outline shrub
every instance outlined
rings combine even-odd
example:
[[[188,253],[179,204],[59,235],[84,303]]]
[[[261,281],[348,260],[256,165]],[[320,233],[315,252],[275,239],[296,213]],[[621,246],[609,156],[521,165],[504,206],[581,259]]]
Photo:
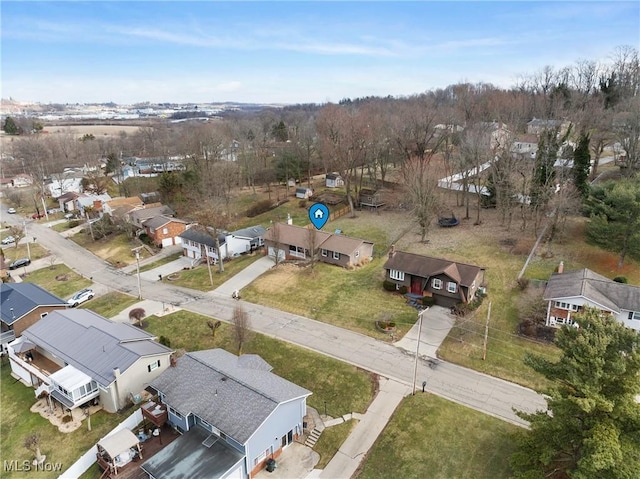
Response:
[[[518,288],[522,291],[524,291],[528,286],[530,281],[529,278],[523,277],[521,277],[517,279]]]
[[[423,306],[429,307],[434,305],[435,303],[435,299],[432,297],[425,296],[421,299]]]
[[[305,199],[303,199],[299,201],[299,207],[302,208],[306,208],[307,206],[308,201]]]
[[[266,212],[272,209],[274,205],[271,200],[262,200],[257,202],[247,209],[246,214],[247,217],[254,217],[258,215]]]
[[[615,276],[617,277],[613,278],[613,281],[620,283],[627,284],[628,282],[627,278],[624,276]]]
[[[406,294],[408,290],[406,286],[402,285],[402,287],[401,285],[398,291],[402,294]]]
[[[69,229],[76,227],[80,225],[80,220],[70,220],[68,224]]]
[[[396,291],[396,285],[394,282],[387,280],[386,279],[383,283],[383,288],[387,291]]]
[[[159,343],[169,348],[171,347],[171,344],[170,339],[165,336],[161,335],[158,341],[159,341]]]

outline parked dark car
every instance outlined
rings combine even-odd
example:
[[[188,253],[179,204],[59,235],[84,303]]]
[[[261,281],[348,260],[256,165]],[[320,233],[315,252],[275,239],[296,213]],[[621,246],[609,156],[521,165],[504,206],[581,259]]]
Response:
[[[14,270],[21,267],[28,266],[31,262],[32,261],[28,258],[22,258],[15,260],[9,267],[10,270]]]

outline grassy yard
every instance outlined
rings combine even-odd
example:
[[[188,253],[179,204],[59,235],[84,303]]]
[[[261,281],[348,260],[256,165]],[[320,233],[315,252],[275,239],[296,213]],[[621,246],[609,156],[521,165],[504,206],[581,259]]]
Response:
[[[19,464],[24,460],[32,460],[33,454],[23,447],[23,439],[34,432],[41,435],[41,452],[47,456],[47,462],[61,463],[63,471],[71,466],[81,455],[120,422],[129,415],[130,411],[123,414],[110,414],[100,411],[91,417],[92,430],[87,432],[86,423],[82,427],[71,433],[62,433],[48,421],[36,413],[31,413],[30,408],[36,401],[33,388],[29,388],[18,382],[10,375],[10,367],[7,360],[3,360],[0,367],[0,417],[2,417],[2,427],[0,431],[0,448],[3,460],[17,460]],[[58,477],[60,472],[38,472],[37,477],[45,479]],[[24,474],[10,473],[3,473],[1,477],[24,477]]]
[[[165,257],[153,262],[143,265],[145,266],[140,266],[140,272],[149,271],[160,266],[167,264],[178,259],[182,256],[182,253],[176,253]]]
[[[391,339],[388,335],[376,330],[374,322],[387,314],[395,321],[398,329],[396,336],[404,335],[417,320],[417,311],[406,304],[405,299],[401,295],[385,292],[382,288],[384,258],[378,258],[363,266],[351,271],[331,265],[320,263],[316,264],[314,272],[288,264],[283,264],[263,275],[243,290],[243,299],[305,316],[381,339]]]
[[[512,436],[518,428],[508,423],[429,394],[418,394],[404,399],[366,458],[358,479],[386,479],[392,477],[436,479],[464,478],[483,479],[505,479],[510,477],[509,457],[515,451]]]
[[[335,417],[351,412],[365,412],[372,398],[376,384],[372,376],[355,367],[317,353],[255,333],[252,338],[243,348],[243,353],[257,353],[273,366],[273,372],[313,392],[307,401],[310,406],[324,412],[325,400],[328,414]],[[185,311],[179,311],[163,317],[150,316],[144,320],[149,326],[145,329],[150,333],[170,339],[171,347],[175,349],[183,348],[190,351],[214,348],[223,348],[233,353],[237,353],[231,334],[231,327],[225,323],[217,330],[215,340],[207,324],[209,318]]]
[[[89,309],[107,318],[111,318],[130,306],[131,306],[139,301],[136,297],[118,292],[111,292],[93,299],[82,304],[78,307]]]
[[[66,265],[59,264],[37,270],[29,273],[23,281],[37,284],[52,293],[64,299],[68,298],[76,292],[91,285],[91,281],[70,270]]]
[[[320,455],[320,459],[318,463],[314,468],[317,469],[324,469],[347,438],[353,429],[357,424],[359,420],[353,419],[344,423],[324,429],[319,439],[313,448]]]
[[[32,262],[33,261],[46,257],[50,252],[37,243],[31,242],[28,250],[26,244],[20,243],[16,248],[15,244],[7,248],[4,248],[5,259],[9,263],[19,258],[29,257],[29,251]]]
[[[116,267],[122,267],[135,263],[136,259],[134,254],[132,253],[132,249],[140,246],[140,242],[133,240],[124,233],[112,234],[98,240],[94,242],[88,234],[82,232],[70,237],[74,242]],[[140,249],[140,259],[150,257],[149,253],[144,249]]]
[[[219,286],[227,280],[260,258],[261,254],[246,254],[224,262],[224,272],[220,273],[217,265],[211,265],[211,271],[213,279],[213,288],[211,285],[207,264],[201,264],[193,269],[180,271],[178,279],[170,280],[163,278],[163,282],[169,283],[188,288],[195,289],[202,291],[209,291]]]

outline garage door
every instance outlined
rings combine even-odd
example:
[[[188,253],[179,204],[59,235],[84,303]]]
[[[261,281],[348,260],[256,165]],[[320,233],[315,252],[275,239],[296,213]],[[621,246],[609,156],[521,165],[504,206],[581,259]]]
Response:
[[[170,246],[174,243],[173,242],[172,238],[166,238],[162,239],[162,246],[165,247]]]
[[[225,479],[243,479],[242,470],[242,465],[240,464],[235,470],[225,477]]]
[[[279,261],[281,261],[285,259],[285,251],[283,250],[278,250],[278,257]],[[275,257],[275,248],[270,246],[268,249],[268,253],[270,257]]]

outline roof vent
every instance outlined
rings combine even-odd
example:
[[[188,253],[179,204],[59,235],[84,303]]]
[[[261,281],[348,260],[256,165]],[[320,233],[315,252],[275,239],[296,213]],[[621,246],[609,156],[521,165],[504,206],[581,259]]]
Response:
[[[221,379],[221,381],[226,381],[228,378],[225,376],[224,375]]]

